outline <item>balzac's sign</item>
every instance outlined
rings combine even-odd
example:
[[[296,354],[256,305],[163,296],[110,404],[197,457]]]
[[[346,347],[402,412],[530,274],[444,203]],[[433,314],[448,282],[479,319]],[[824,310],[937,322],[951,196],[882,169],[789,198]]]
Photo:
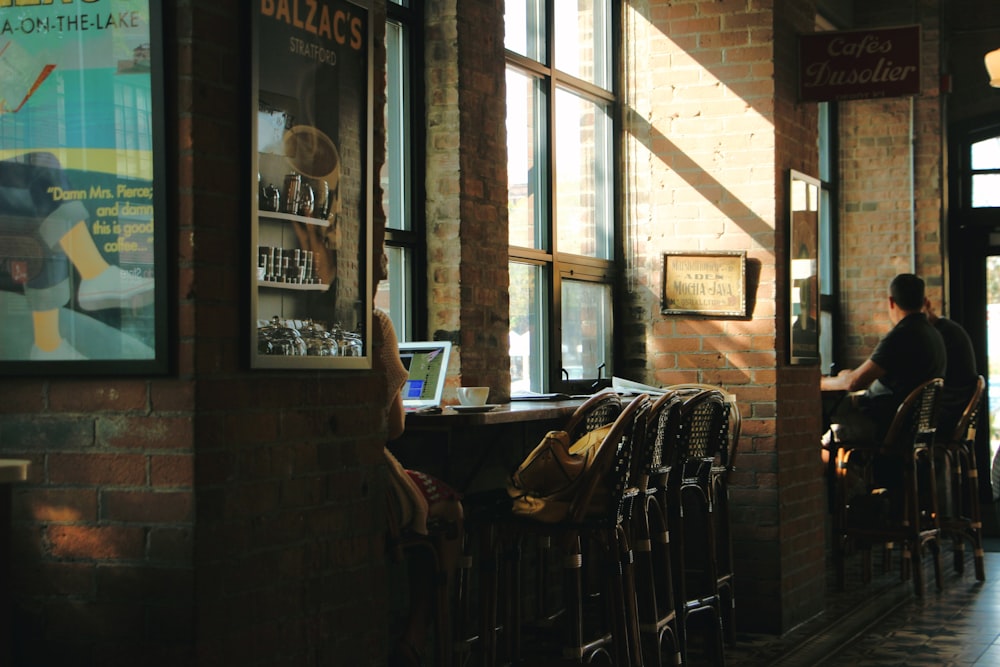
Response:
[[[799,63],[800,101],[816,102],[916,95],[920,93],[920,26],[899,27],[839,32],[822,32],[799,36]]]

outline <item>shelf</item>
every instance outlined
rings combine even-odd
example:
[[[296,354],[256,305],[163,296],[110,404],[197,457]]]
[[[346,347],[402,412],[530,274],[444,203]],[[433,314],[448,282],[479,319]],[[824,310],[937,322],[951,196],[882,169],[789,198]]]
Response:
[[[329,227],[329,220],[322,218],[307,217],[295,214],[269,211],[259,211],[259,218],[284,222],[297,222],[324,227]]]
[[[311,284],[286,283],[260,280],[258,280],[258,286],[275,289],[297,291],[325,291],[329,289],[329,285],[323,283]]]

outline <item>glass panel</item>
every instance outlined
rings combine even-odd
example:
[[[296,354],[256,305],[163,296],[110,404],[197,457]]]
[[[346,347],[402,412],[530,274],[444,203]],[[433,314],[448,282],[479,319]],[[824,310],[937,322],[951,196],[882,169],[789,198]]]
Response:
[[[544,64],[549,63],[546,56],[545,35],[546,29],[544,8],[545,4],[544,0],[508,0],[505,4],[505,47],[509,50]]]
[[[555,152],[557,169],[556,190],[556,227],[558,231],[558,251],[603,259],[612,259],[612,217],[611,122],[605,108],[560,88],[556,94]]]
[[[410,310],[406,305],[411,302],[412,287],[410,277],[411,271],[412,249],[387,246],[385,252],[388,259],[388,280],[380,281],[374,300],[374,305],[389,314],[397,334],[400,340],[414,340]]]
[[[819,176],[820,180],[827,183],[832,180],[832,172],[830,142],[829,109],[829,103],[824,102],[818,104],[819,131],[818,136],[819,158]]]
[[[563,279],[561,288],[562,304],[561,310],[562,336],[561,344],[563,379],[609,378],[612,373],[612,292],[611,285]]]
[[[990,470],[1000,448],[1000,256],[995,255],[986,257],[987,311],[988,404],[990,434],[990,454],[989,461],[985,467]],[[1000,480],[994,476],[991,480],[995,497],[1000,489]]]
[[[995,174],[972,174],[972,207],[1000,207],[1000,173]]]
[[[387,227],[395,229],[408,230],[412,225],[406,202],[410,192],[409,169],[405,168],[409,158],[408,133],[406,120],[409,103],[404,83],[409,78],[406,31],[399,23],[388,21],[386,26],[387,75],[385,123],[386,131],[386,158],[380,177],[383,194],[383,205],[387,218]]]
[[[820,294],[832,296],[834,283],[832,253],[833,243],[832,220],[832,206],[830,202],[830,191],[821,187],[820,195],[819,242],[819,258]]]
[[[996,169],[1000,169],[1000,137],[994,137],[974,143],[971,147],[971,167],[973,170]]]
[[[610,55],[610,0],[555,0],[555,15],[558,19],[554,26],[555,38],[555,68],[608,90],[611,82],[608,53]]]
[[[507,122],[509,229],[509,245],[541,249],[547,249],[546,226],[541,222],[546,219],[547,201],[546,193],[547,169],[543,152],[545,144],[545,99],[541,80],[524,74],[514,69],[507,69]]]
[[[530,391],[544,391],[545,381],[543,371],[545,364],[545,334],[547,327],[545,288],[545,269],[539,265],[511,262],[509,266],[510,278],[510,327],[509,338],[511,365],[511,393]]]

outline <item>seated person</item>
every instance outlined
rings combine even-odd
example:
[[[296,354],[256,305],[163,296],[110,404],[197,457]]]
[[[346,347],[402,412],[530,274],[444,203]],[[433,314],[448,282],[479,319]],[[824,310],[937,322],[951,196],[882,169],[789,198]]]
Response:
[[[940,333],[945,343],[947,362],[947,367],[944,377],[944,386],[941,398],[936,437],[938,442],[944,442],[951,438],[953,432],[976,388],[978,380],[978,373],[975,354],[970,337],[961,325],[954,321],[937,315],[929,299],[926,299],[924,309],[928,320]]]
[[[831,422],[839,426],[837,438],[877,446],[886,434],[898,407],[917,386],[931,379],[944,376],[946,368],[946,349],[941,334],[932,326],[923,310],[925,301],[924,280],[913,274],[899,274],[891,281],[888,301],[889,317],[894,326],[880,341],[870,357],[857,368],[842,371],[837,376],[821,377],[821,390],[849,392],[832,415]],[[830,448],[837,448],[829,430],[823,437],[823,459],[828,461]]]
[[[444,541],[441,550],[442,566],[449,577],[449,585],[461,557],[463,536],[462,531],[463,510],[459,494],[441,481],[422,472],[405,469],[388,449],[383,449],[389,475],[390,520],[396,524],[388,527],[391,534],[407,530],[426,535],[428,521],[439,520],[453,525],[455,529]],[[432,562],[414,559],[409,562],[410,606],[408,618],[402,636],[389,657],[389,667],[415,667],[421,664],[420,656],[426,642],[426,633],[431,614],[435,575]],[[407,372],[400,359],[395,331],[387,314],[376,308],[374,312],[375,353],[373,359],[376,368],[382,371],[386,378],[386,403],[389,441],[402,436],[405,419],[401,391],[407,377]]]

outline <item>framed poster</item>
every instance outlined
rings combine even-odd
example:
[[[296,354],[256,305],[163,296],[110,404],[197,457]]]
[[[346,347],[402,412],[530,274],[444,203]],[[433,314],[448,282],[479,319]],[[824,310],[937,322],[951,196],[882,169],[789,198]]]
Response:
[[[94,0],[86,3],[0,3],[0,367],[9,374],[147,373],[166,371],[165,188],[153,186],[164,182],[161,23],[160,0]]]
[[[820,338],[819,324],[818,243],[820,206],[820,180],[790,169],[789,182],[788,233],[789,245],[789,364],[818,364],[820,360],[819,342]]]
[[[661,314],[686,314],[741,317],[746,315],[746,253],[742,251],[723,251],[719,252],[666,252],[663,257],[662,305]]]
[[[256,2],[253,19],[252,166],[248,176],[252,215],[252,243],[247,266],[251,297],[250,346],[251,368],[367,368],[371,367],[372,269],[372,29],[370,5],[346,0],[318,0],[307,13],[300,14],[293,3]]]

